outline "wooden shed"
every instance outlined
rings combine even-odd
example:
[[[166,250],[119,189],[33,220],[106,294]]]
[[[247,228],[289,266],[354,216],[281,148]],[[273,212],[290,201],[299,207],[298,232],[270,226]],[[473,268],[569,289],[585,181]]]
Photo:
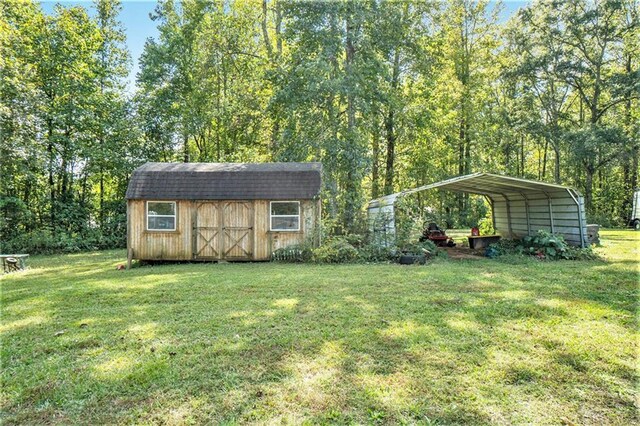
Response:
[[[128,258],[141,260],[248,261],[269,260],[276,249],[307,242],[318,245],[321,208],[320,197],[322,167],[320,163],[147,163],[133,172],[127,191],[127,238]]]

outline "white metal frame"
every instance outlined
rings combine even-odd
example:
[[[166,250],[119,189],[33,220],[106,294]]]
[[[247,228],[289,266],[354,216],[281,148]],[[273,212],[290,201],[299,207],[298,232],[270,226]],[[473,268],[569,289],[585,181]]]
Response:
[[[301,225],[301,214],[300,201],[270,201],[269,208],[269,227],[270,231],[287,232],[299,232]],[[272,215],[272,205],[275,203],[296,203],[298,207],[298,215]],[[298,217],[298,225],[296,229],[285,229],[273,228],[272,223],[272,217]]]
[[[177,218],[178,214],[176,201],[156,200],[147,200],[145,204],[146,226],[146,230],[156,232],[169,232],[176,231],[177,227]],[[169,203],[174,205],[174,215],[154,215],[154,217],[174,217],[174,224],[173,229],[158,229],[149,227],[149,218],[148,207],[149,203]]]
[[[503,203],[506,211],[506,225],[503,232],[508,233],[511,238],[514,233],[512,225],[512,203],[523,202],[527,233],[531,235],[534,230],[534,226],[531,222],[535,218],[531,217],[530,205],[530,195],[541,195],[546,198],[547,214],[550,229],[553,234],[559,228],[574,227],[578,229],[579,241],[580,246],[585,247],[588,243],[586,233],[585,215],[582,197],[578,191],[570,187],[561,185],[487,173],[476,173],[470,175],[455,177],[450,179],[384,196],[369,202],[367,208],[370,215],[390,206],[392,212],[396,199],[416,192],[438,188],[451,191],[483,195],[490,200],[492,211],[492,219],[495,229],[495,202]],[[574,225],[563,225],[557,226],[555,218],[555,202],[563,203],[568,202],[576,206],[577,212]],[[560,235],[567,233],[559,230]],[[565,192],[566,196],[561,196],[561,192]]]

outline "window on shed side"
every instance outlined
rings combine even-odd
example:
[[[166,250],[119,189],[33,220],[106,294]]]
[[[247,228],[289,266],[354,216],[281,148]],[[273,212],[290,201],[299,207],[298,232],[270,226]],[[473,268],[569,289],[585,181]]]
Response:
[[[160,231],[176,231],[176,202],[169,202],[147,201],[147,230]]]
[[[270,204],[270,229],[273,231],[300,231],[300,205],[299,201],[272,201]]]

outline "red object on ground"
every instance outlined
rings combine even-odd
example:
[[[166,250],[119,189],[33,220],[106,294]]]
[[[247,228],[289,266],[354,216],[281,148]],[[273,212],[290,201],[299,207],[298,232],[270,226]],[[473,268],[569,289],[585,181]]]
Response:
[[[473,227],[471,230],[471,235],[474,236],[479,236],[479,229],[477,227]]]

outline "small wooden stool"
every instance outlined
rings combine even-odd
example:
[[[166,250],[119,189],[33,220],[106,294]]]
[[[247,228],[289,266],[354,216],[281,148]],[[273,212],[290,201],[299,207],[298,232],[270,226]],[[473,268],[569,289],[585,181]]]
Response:
[[[13,272],[26,269],[26,259],[30,256],[27,254],[15,254],[1,255],[0,253],[0,258],[4,272]]]
[[[5,259],[7,272],[11,272],[16,271],[20,268],[18,266],[18,261],[19,260],[14,257],[9,257]]]

